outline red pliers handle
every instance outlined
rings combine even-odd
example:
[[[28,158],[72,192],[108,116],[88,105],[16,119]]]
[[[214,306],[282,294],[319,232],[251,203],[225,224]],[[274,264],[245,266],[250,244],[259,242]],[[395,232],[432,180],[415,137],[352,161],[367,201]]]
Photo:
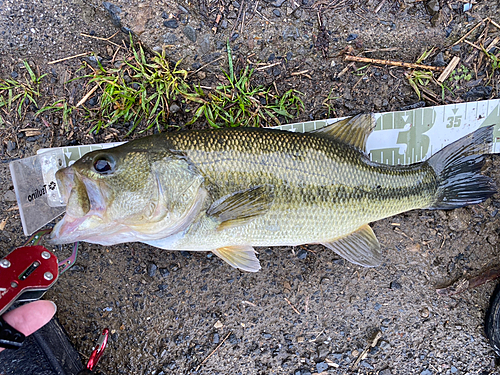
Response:
[[[24,336],[6,323],[1,317],[14,302],[27,302],[40,299],[47,290],[57,281],[59,274],[58,260],[54,254],[42,246],[27,246],[16,249],[0,260],[0,346],[6,348],[19,348],[24,340]]]

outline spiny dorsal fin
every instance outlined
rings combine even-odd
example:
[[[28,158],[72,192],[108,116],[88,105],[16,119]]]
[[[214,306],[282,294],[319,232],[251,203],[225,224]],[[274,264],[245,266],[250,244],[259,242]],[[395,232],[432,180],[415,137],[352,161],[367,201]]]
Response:
[[[361,114],[337,122],[320,129],[312,131],[315,133],[321,134],[325,136],[332,137],[342,142],[357,148],[366,154],[366,142],[368,137],[374,129],[376,124],[373,114]]]
[[[380,245],[373,231],[369,225],[365,224],[357,230],[344,237],[336,239],[326,243],[321,243],[326,247],[334,251],[341,256],[353,263],[366,267],[374,267],[380,265],[382,260],[381,257]]]
[[[256,257],[256,253],[252,246],[228,246],[213,250],[212,251],[213,253],[222,259],[235,268],[238,268],[244,271],[253,272],[257,272],[261,267],[259,261]]]
[[[221,230],[245,224],[257,216],[265,214],[271,206],[274,198],[273,189],[271,185],[261,185],[248,189],[239,191],[224,197],[213,203],[211,207],[207,210],[207,214],[217,219],[220,223],[216,230]]]

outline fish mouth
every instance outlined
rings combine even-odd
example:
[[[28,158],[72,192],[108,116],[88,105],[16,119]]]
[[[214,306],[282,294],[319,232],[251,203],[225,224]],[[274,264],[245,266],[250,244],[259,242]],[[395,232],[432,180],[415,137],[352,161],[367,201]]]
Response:
[[[85,240],[96,235],[102,234],[102,230],[103,218],[106,206],[104,196],[101,188],[98,183],[86,177],[81,175],[71,167],[60,170],[56,172],[56,179],[63,199],[66,205],[66,212],[62,220],[57,223],[50,235],[49,241],[53,244],[63,244]]]

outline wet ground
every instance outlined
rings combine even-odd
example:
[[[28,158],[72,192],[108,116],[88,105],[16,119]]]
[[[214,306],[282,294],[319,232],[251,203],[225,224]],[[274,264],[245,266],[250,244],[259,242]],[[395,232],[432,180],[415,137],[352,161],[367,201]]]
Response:
[[[208,253],[169,252],[136,243],[109,247],[82,244],[77,264],[60,278],[56,286],[45,296],[58,304],[57,316],[82,357],[88,356],[102,328],[111,328],[111,342],[99,367],[106,374],[285,374],[304,375],[312,373],[411,374],[496,374],[495,356],[483,334],[483,318],[494,286],[493,282],[454,297],[439,297],[434,290],[465,275],[476,276],[482,269],[499,264],[498,227],[500,199],[497,195],[480,205],[451,211],[413,211],[372,224],[381,243],[386,262],[373,270],[351,265],[321,246],[258,249],[262,270],[255,274],[239,272]],[[351,64],[343,60],[343,52],[377,58],[414,62],[426,48],[438,47],[426,63],[449,62],[455,54],[465,62],[474,53],[466,43],[450,46],[487,15],[498,20],[499,2],[481,1],[464,14],[462,2],[342,1],[203,1],[192,3],[118,1],[108,2],[0,1],[0,77],[24,79],[23,59],[46,77],[42,80],[39,107],[65,96],[74,105],[91,89],[82,81],[70,82],[86,57],[75,57],[53,65],[48,62],[92,51],[102,58],[113,59],[117,46],[105,40],[121,29],[132,29],[151,51],[166,43],[169,56],[191,70],[202,68],[193,79],[206,86],[216,83],[227,64],[225,41],[229,38],[237,62],[255,64],[255,82],[270,85],[279,92],[293,87],[305,94],[305,110],[296,121],[375,111],[391,111],[420,102],[405,77],[405,69],[374,65],[358,70],[366,64]],[[68,126],[57,112],[35,117],[36,107],[25,106],[22,117],[3,111],[0,138],[0,256],[24,242],[8,167],[9,160],[33,155],[38,148],[126,139],[123,129],[90,134],[81,112],[75,111]],[[498,97],[498,80],[487,81],[484,61],[471,83],[456,88],[455,97],[448,93],[443,102],[463,101],[461,94],[479,85],[493,87],[488,97]],[[485,170],[500,187],[499,160],[492,155]],[[119,45],[128,37],[120,33],[109,40]],[[370,348],[374,334],[380,331],[382,337]],[[478,60],[475,55],[467,62],[472,70]],[[490,28],[489,37],[498,36],[498,29]],[[366,358],[356,361],[368,346]]]

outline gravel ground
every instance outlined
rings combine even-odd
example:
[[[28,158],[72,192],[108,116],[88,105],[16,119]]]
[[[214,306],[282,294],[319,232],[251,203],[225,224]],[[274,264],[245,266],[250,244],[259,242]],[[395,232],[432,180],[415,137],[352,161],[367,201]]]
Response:
[[[498,221],[499,197],[495,196],[483,204],[451,211],[414,211],[374,223],[373,227],[382,245],[385,261],[379,268],[366,269],[347,263],[322,246],[258,248],[262,270],[255,274],[236,271],[211,254],[164,251],[138,243],[108,247],[83,244],[77,264],[45,295],[58,304],[58,317],[78,351],[87,357],[101,329],[108,326],[112,332],[109,347],[99,367],[106,374],[345,374],[498,374],[495,356],[483,334],[483,319],[494,287],[493,282],[454,297],[439,297],[434,290],[465,275],[476,276],[486,267],[498,264]],[[282,92],[292,87],[304,93],[306,109],[297,121],[328,116],[324,101],[331,92],[331,117],[371,111],[391,111],[420,102],[400,68],[373,65],[355,72],[365,64],[351,65],[343,60],[343,51],[371,57],[414,62],[425,49],[437,48],[427,63],[448,63],[455,54],[465,61],[472,51],[466,44],[450,45],[485,16],[498,20],[499,2],[481,1],[464,14],[462,2],[382,1],[321,1],[305,0],[184,2],[119,0],[111,3],[44,0],[0,2],[0,77],[23,77],[22,60],[26,60],[41,73],[48,73],[41,84],[41,106],[59,96],[67,96],[74,105],[89,89],[79,82],[66,83],[88,57],[76,57],[53,65],[48,62],[92,51],[104,58],[112,57],[117,47],[104,39],[122,30],[132,30],[151,51],[165,46],[172,61],[182,60],[182,67],[199,71],[194,79],[205,87],[215,84],[228,63],[224,45],[229,38],[237,62],[256,65],[255,81]],[[0,125],[0,222],[6,220],[0,235],[0,256],[24,242],[7,162],[34,154],[38,148],[126,139],[124,131],[91,134],[81,116],[74,115],[71,127],[64,126],[59,113],[35,117],[36,108],[28,107],[22,119],[7,115],[5,124]],[[492,156],[484,170],[500,185],[498,157]],[[464,85],[451,100],[462,101],[460,95],[473,87]],[[120,45],[127,37],[121,32],[110,40]],[[40,134],[26,137],[25,128],[37,128]],[[493,81],[491,97],[498,97],[498,81]],[[373,348],[369,346],[377,331],[382,335]],[[473,85],[486,85],[486,79],[480,75]],[[354,364],[365,348],[369,348],[366,358]]]

